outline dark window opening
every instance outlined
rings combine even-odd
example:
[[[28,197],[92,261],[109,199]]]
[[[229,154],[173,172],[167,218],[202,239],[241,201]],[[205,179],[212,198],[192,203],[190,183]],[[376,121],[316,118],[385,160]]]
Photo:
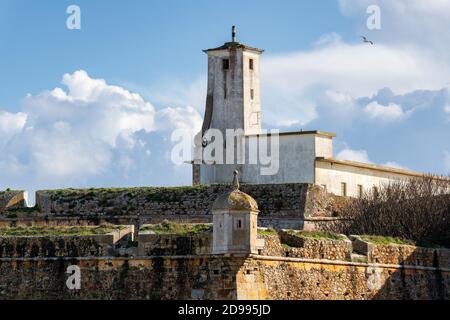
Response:
[[[238,227],[239,229],[242,228],[242,221],[240,220],[238,220]]]
[[[221,66],[223,66],[223,70],[229,70],[230,64],[230,63],[229,59],[223,59],[222,61],[223,65]]]
[[[254,100],[254,89],[251,89],[250,92],[251,100]]]
[[[254,70],[254,61],[255,60],[251,59],[249,61],[249,68],[250,70]]]

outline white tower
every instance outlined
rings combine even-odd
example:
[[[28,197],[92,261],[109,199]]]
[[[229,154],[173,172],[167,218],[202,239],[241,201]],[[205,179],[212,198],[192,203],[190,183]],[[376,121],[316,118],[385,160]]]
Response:
[[[226,129],[242,129],[242,135],[257,134],[261,133],[260,65],[260,57],[264,50],[247,46],[236,41],[236,29],[233,25],[232,32],[232,41],[216,48],[204,50],[208,57],[208,83],[206,107],[202,131],[197,140],[197,148],[196,155],[200,154],[200,140],[209,129],[219,129],[225,141]],[[200,164],[196,160],[193,168],[194,184],[224,183],[235,169],[241,169],[236,160],[234,164],[217,165],[211,166]],[[225,155],[227,146],[225,142],[223,148]]]
[[[233,25],[232,36],[232,41],[226,43],[222,46],[217,48],[205,50],[204,51],[208,56],[208,85],[206,109],[202,132],[212,128],[223,130],[230,129],[243,129],[245,134],[259,134],[261,130],[261,111],[260,88],[260,56],[263,52],[263,50],[247,46],[236,41],[236,29]]]
[[[213,218],[213,254],[258,254],[257,241],[257,221],[259,211],[256,201],[249,195],[239,190],[238,172],[235,170],[234,175],[233,189],[219,196],[214,203],[212,208]]]

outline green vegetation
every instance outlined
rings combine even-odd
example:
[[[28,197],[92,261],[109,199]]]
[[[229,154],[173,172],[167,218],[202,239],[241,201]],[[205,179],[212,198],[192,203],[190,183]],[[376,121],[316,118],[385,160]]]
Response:
[[[8,188],[5,190],[0,191],[0,196],[6,194],[10,192],[17,192],[16,190],[12,190],[9,188]]]
[[[416,245],[416,243],[412,241],[400,238],[395,237],[381,236],[371,236],[366,235],[359,237],[362,239],[361,240],[375,244],[382,245],[396,244],[401,245]]]
[[[87,199],[91,200],[97,197],[101,200],[101,205],[107,205],[109,200],[116,195],[122,192],[127,199],[134,199],[139,194],[143,194],[148,201],[161,202],[175,202],[180,200],[181,196],[194,192],[198,192],[200,190],[205,190],[206,186],[187,186],[185,187],[147,187],[125,188],[100,188],[96,189],[92,188],[88,189],[71,189],[73,188],[66,189],[44,190],[44,192],[49,192],[52,201],[62,200],[63,201],[68,200]],[[65,199],[67,198],[73,198],[71,199]]]
[[[133,241],[129,240],[126,246],[126,248],[133,248],[138,247],[138,241]]]
[[[277,235],[277,233],[274,229],[270,229],[271,228],[267,229],[259,229],[258,231],[258,235]]]
[[[20,207],[8,209],[8,212],[12,213],[10,214],[13,215],[18,215],[15,213],[33,213],[39,211],[39,208],[35,206],[33,207]]]
[[[182,236],[188,235],[192,235],[201,233],[206,232],[212,232],[212,224],[183,224],[169,221],[165,221],[160,224],[150,225],[145,226],[139,231],[152,231],[158,234],[169,234],[184,235]]]
[[[64,226],[60,227],[40,226],[26,227],[22,227],[0,228],[0,236],[67,236],[78,236],[93,235],[106,234],[124,228],[123,226],[105,225],[101,225],[99,226],[80,226],[68,227]]]
[[[342,235],[330,232],[310,231],[298,231],[291,230],[289,233],[296,236],[306,238],[320,240],[345,240],[345,237]]]

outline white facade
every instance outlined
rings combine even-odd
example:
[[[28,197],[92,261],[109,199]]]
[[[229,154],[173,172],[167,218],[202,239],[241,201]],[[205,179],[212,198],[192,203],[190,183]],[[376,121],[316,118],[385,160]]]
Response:
[[[220,48],[205,50],[208,55],[208,90],[205,117],[201,136],[206,143],[213,143],[204,137],[208,129],[219,129],[226,136],[226,129],[242,129],[242,134],[238,139],[243,144],[233,149],[236,156],[238,149],[243,153],[242,157],[235,156],[234,163],[224,162],[228,140],[223,145],[224,164],[201,162],[197,157],[201,152],[202,146],[197,146],[194,168],[194,184],[202,184],[206,185],[227,183],[234,170],[240,170],[242,183],[257,184],[308,183],[324,186],[328,192],[345,196],[358,196],[363,192],[373,190],[390,181],[421,176],[421,174],[409,171],[333,159],[333,140],[335,134],[319,131],[279,133],[278,141],[277,171],[268,175],[262,173],[262,169],[270,166],[260,162],[252,162],[249,146],[264,140],[270,140],[274,135],[263,133],[261,129],[262,117],[260,94],[260,57],[262,50],[249,47],[236,42],[228,42]]]

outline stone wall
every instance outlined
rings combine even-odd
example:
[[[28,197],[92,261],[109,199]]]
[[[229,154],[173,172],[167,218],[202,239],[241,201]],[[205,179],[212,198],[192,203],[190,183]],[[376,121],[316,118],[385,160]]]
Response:
[[[273,299],[278,300],[301,299],[309,300],[314,299],[330,300],[335,299],[450,299],[450,269],[364,264],[288,258],[279,258],[259,256],[242,257],[206,256],[170,256],[166,257],[130,258],[6,259],[0,258],[0,299]],[[81,290],[69,290],[65,284],[69,276],[66,272],[68,265],[78,265],[81,270]]]
[[[151,234],[144,232],[140,232],[137,237],[138,245],[138,256],[157,256],[180,255],[198,255],[211,254],[212,250],[212,233],[206,233],[184,236],[168,234]]]
[[[268,256],[285,256],[285,250],[282,245],[280,239],[279,235],[275,232],[271,233],[273,234],[258,234],[258,239],[263,239],[264,241],[264,248],[259,251],[259,255]]]
[[[252,259],[248,259],[239,272],[237,284],[238,288],[254,282],[260,283],[258,287],[263,289],[253,294],[253,298],[260,299],[283,300],[372,300],[386,299],[393,300],[427,300],[450,299],[450,269],[441,269],[418,267],[403,267],[396,265],[377,265],[346,262],[331,262],[316,260],[264,257],[256,257]]]
[[[351,254],[353,250],[351,241],[342,235],[342,240],[318,239],[309,238],[305,236],[301,236],[301,233],[297,234],[284,231],[280,231],[281,242],[287,245],[286,253],[289,257],[293,257],[315,259],[338,260],[343,261],[350,260]]]
[[[49,299],[53,300],[70,299],[150,299],[154,300],[167,299],[237,299],[236,275],[243,262],[243,258],[228,259],[220,257],[183,256],[185,257],[158,257],[134,259],[122,258],[18,259],[0,259],[0,299]],[[81,290],[69,290],[65,284],[69,276],[66,272],[69,265],[77,265],[81,270]]]
[[[406,245],[399,245],[395,244],[383,245],[371,243],[363,240],[357,236],[352,236],[354,250],[367,256],[368,262],[383,264],[397,264],[425,266],[436,266],[450,268],[450,250],[441,248],[425,248]]]
[[[164,188],[98,189],[75,190],[75,189],[47,191],[38,191],[36,195],[36,204],[42,214],[49,216],[68,216],[72,215],[85,216],[140,216],[144,215],[157,216],[164,216],[168,215],[184,217],[210,215],[212,205],[218,194],[225,192],[229,189],[230,185],[216,185],[211,186]],[[273,185],[245,185],[241,187],[242,191],[254,197],[258,203],[261,217],[270,218],[295,217],[302,218],[306,215],[316,215],[318,211],[323,213],[330,208],[330,203],[324,200],[314,202],[308,194],[313,193],[315,198],[318,192],[317,188],[307,184],[275,184]]]
[[[14,209],[21,208],[25,207],[26,203],[26,193],[23,191],[0,191],[0,216],[4,215],[8,215],[8,210]]]
[[[17,258],[50,257],[73,257],[96,256],[112,256],[115,254],[116,244],[121,240],[126,239],[132,240],[133,227],[128,227],[121,230],[115,231],[108,234],[83,236],[44,236],[22,237],[12,236],[0,237],[0,258]]]

